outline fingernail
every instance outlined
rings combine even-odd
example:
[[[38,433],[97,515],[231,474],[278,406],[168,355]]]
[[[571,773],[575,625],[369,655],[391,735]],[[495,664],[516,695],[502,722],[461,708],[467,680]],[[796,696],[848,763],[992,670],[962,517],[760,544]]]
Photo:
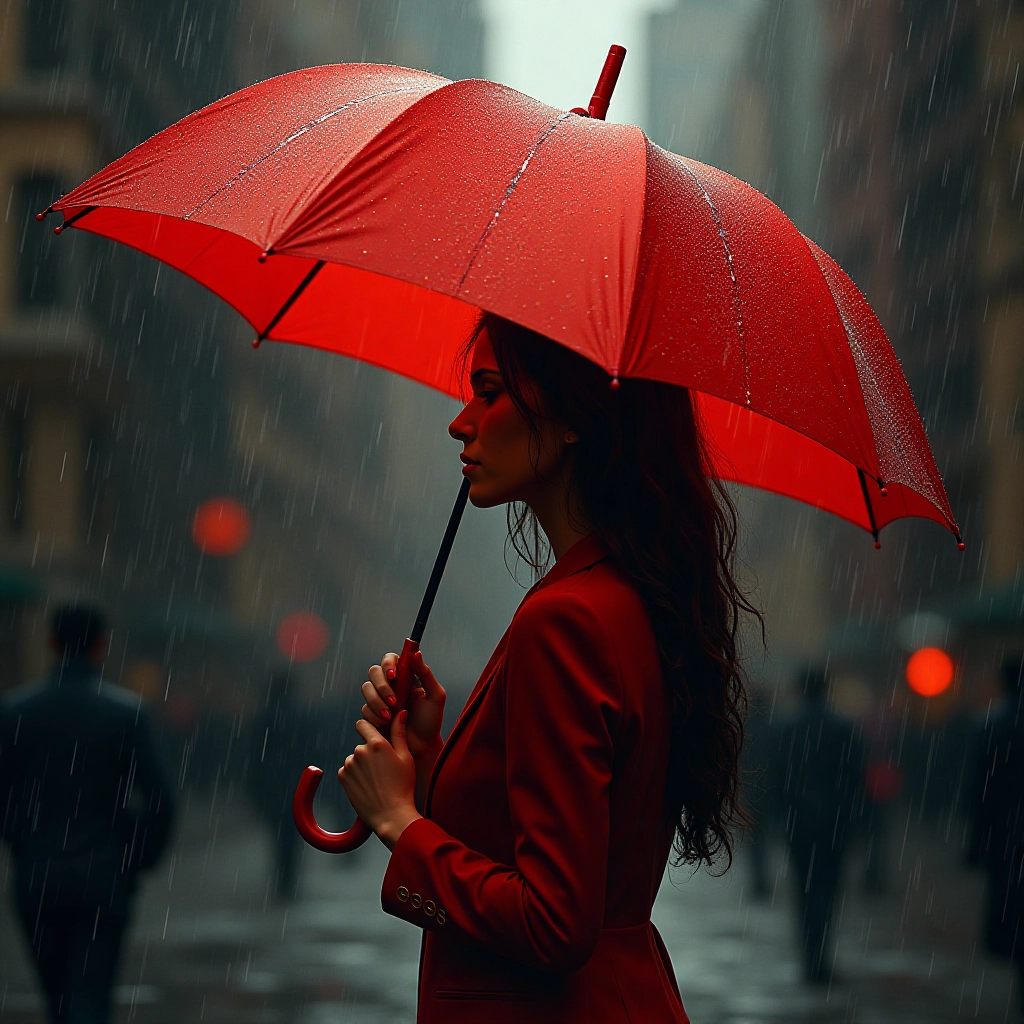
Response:
[[[382,708],[379,713],[380,717],[385,720],[391,720],[391,713],[388,708]]]
[[[399,715],[399,719],[402,723],[404,725],[406,721],[408,714],[407,710],[403,710]]]
[[[396,703],[397,699],[394,695],[388,695],[386,698],[387,703],[393,707]]]
[[[386,673],[387,680],[391,680],[395,678],[396,672],[394,668],[389,668]]]

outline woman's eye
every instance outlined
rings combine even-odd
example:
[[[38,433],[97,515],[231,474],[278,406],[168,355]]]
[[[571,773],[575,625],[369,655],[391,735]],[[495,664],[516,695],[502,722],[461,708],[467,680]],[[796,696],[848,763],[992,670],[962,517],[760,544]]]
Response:
[[[500,394],[499,390],[493,389],[488,390],[483,390],[479,393],[479,397],[483,399],[487,405],[492,404]]]

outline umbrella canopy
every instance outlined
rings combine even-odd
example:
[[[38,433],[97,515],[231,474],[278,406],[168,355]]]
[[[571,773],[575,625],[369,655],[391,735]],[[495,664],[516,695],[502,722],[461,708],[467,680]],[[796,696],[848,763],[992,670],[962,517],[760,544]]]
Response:
[[[483,309],[505,317],[576,350],[615,377],[653,378],[694,389],[721,477],[798,498],[873,531],[905,515],[934,519],[960,537],[908,386],[878,320],[846,274],[760,193],[718,169],[660,150],[639,129],[553,109],[502,85],[476,80],[453,82],[421,71],[364,64],[311,68],[251,86],[184,118],[107,167],[53,205],[69,224],[126,243],[192,276],[231,304],[263,339],[309,344],[373,363],[456,396],[455,356]]]

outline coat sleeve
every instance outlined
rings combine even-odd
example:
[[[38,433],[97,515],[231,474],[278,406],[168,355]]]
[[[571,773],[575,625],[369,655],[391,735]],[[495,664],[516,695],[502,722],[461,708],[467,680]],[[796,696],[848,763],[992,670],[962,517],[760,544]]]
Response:
[[[541,591],[522,606],[510,630],[506,660],[506,780],[515,844],[515,865],[500,864],[470,849],[429,820],[417,820],[404,831],[395,846],[383,884],[382,905],[386,912],[539,969],[565,974],[581,968],[593,952],[603,920],[609,837],[609,793],[622,695],[620,672],[597,617],[586,601],[573,593]]]

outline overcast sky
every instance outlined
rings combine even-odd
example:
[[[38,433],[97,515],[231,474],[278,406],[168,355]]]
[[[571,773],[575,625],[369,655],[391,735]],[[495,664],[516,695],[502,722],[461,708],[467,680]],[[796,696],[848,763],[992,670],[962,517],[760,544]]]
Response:
[[[645,116],[645,13],[672,6],[672,0],[482,0],[487,24],[487,77],[518,89],[560,109],[588,104],[610,44],[624,44],[628,53],[607,119],[638,124]]]

